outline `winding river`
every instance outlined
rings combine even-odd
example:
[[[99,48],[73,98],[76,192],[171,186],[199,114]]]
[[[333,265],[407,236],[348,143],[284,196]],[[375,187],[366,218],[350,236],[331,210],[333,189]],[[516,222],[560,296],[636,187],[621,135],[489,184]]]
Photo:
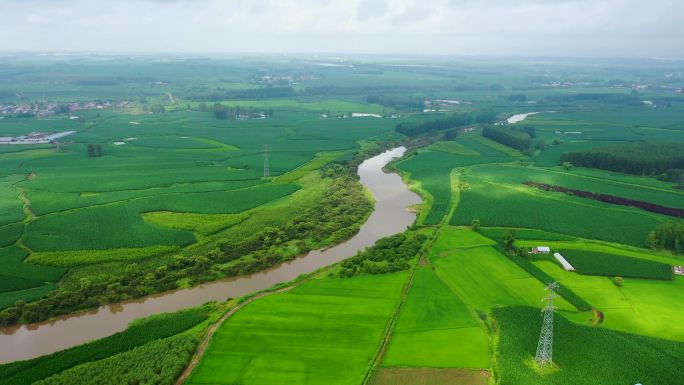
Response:
[[[374,210],[355,236],[343,243],[325,250],[316,250],[294,260],[257,273],[205,284],[196,287],[171,291],[139,299],[104,306],[89,312],[65,316],[46,322],[9,328],[0,329],[0,364],[37,357],[107,336],[123,330],[133,320],[158,313],[167,312],[198,306],[209,301],[219,301],[243,296],[252,292],[267,289],[278,283],[289,281],[301,275],[350,257],[381,238],[402,232],[415,221],[415,214],[408,211],[407,207],[421,202],[419,196],[409,190],[398,175],[385,173],[382,168],[393,159],[403,156],[407,148],[398,147],[366,160],[357,168],[361,183],[371,192],[376,201]]]

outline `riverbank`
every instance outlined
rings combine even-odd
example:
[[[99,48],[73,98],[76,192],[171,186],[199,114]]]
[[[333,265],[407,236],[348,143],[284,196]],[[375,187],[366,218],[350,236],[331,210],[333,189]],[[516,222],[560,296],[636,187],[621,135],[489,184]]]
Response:
[[[222,301],[269,288],[276,284],[292,280],[301,275],[350,257],[384,237],[402,232],[415,221],[415,215],[405,208],[420,203],[420,198],[409,190],[397,174],[387,174],[381,169],[393,159],[404,155],[406,148],[398,147],[368,159],[359,165],[358,172],[361,183],[376,199],[374,210],[355,236],[347,241],[323,251],[313,251],[304,256],[269,269],[245,276],[235,277],[190,288],[163,293],[136,300],[101,307],[86,313],[61,317],[48,322],[4,329],[0,337],[0,345],[4,346],[0,354],[0,362],[8,362],[36,357],[110,335],[122,330],[133,320],[154,314],[198,306],[209,301]]]

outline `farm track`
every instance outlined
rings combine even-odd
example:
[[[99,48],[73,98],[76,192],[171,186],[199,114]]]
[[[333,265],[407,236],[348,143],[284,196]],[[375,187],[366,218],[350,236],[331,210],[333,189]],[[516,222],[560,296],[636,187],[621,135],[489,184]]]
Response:
[[[407,282],[404,287],[400,301],[390,319],[387,325],[382,342],[377,352],[372,360],[368,370],[365,375],[361,385],[369,385],[371,380],[373,379],[379,365],[381,364],[387,349],[392,338],[395,325],[402,308],[411,290],[416,270],[424,266],[429,265],[429,261],[427,261],[425,253],[431,248],[438,236],[438,232],[435,232],[432,236],[432,238],[425,242],[421,251],[419,259],[411,269]]]
[[[391,340],[398,317],[412,287],[415,272],[418,267],[418,263],[413,269],[411,269],[407,282],[404,287],[400,301],[388,322],[381,345],[372,360],[368,371],[367,371],[361,384],[364,385],[368,385],[373,377],[373,375],[376,371],[378,366],[380,365]]]
[[[221,317],[208,329],[195,354],[189,363],[180,375],[174,384],[177,385],[182,385],[187,379],[200,362],[206,352],[213,337],[223,323],[241,309],[253,302],[261,298],[274,294],[286,292],[297,287],[310,279],[308,278],[300,281],[294,284],[272,291],[258,294],[239,304]]]
[[[25,218],[21,222],[23,225],[21,236],[17,240],[15,243],[16,246],[27,251],[30,255],[33,251],[27,246],[23,242],[23,238],[26,233],[26,228],[37,216],[30,207],[31,202],[29,198],[25,194],[27,189],[17,186],[18,182],[17,182],[12,185],[12,189],[19,191],[18,198],[22,203],[22,209],[25,214]],[[25,180],[32,180],[37,175],[32,172],[26,176]]]

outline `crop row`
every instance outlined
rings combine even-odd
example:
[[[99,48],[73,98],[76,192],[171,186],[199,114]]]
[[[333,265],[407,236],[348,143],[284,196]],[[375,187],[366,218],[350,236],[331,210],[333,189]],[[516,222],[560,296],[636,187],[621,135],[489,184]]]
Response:
[[[672,269],[669,265],[662,263],[617,255],[580,250],[560,250],[559,252],[571,263],[578,273],[589,275],[613,276],[667,280],[672,280]]]
[[[545,284],[548,284],[556,281],[556,280],[531,262],[529,259],[510,253],[503,249],[504,248],[499,245],[494,246],[512,261],[525,270],[530,274]],[[559,283],[559,287],[555,291],[573,305],[580,311],[590,311],[593,307],[581,297],[576,294],[569,288]]]
[[[70,385],[74,384],[87,385],[149,384],[166,385],[173,384],[190,360],[197,346],[197,339],[194,335],[181,334],[167,338],[155,340],[131,350],[100,360],[77,366],[55,375],[34,383],[36,385]]]
[[[553,349],[553,361],[558,369],[544,369],[548,373],[542,374],[534,368],[533,359],[537,345],[542,318],[538,309],[525,307],[504,307],[493,310],[499,337],[496,348],[498,384],[505,385],[533,385],[556,384],[591,385],[597,384],[608,385],[616,385],[642,383],[647,384],[676,384],[681,383],[684,360],[684,343],[623,333],[603,328],[596,328],[576,324],[557,314],[554,321],[554,333],[563,338],[555,338]]]

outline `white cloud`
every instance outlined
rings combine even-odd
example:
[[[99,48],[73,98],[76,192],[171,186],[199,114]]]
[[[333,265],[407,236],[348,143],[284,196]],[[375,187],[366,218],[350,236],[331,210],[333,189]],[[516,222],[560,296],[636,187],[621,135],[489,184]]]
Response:
[[[680,0],[662,0],[650,3],[636,0],[302,0],[128,0],[108,1],[82,0],[4,0],[0,23],[0,36],[13,37],[0,39],[0,50],[105,51],[281,52],[416,53],[510,55],[559,55],[574,56],[597,55],[684,57],[684,24],[678,20],[684,12],[684,3]]]

